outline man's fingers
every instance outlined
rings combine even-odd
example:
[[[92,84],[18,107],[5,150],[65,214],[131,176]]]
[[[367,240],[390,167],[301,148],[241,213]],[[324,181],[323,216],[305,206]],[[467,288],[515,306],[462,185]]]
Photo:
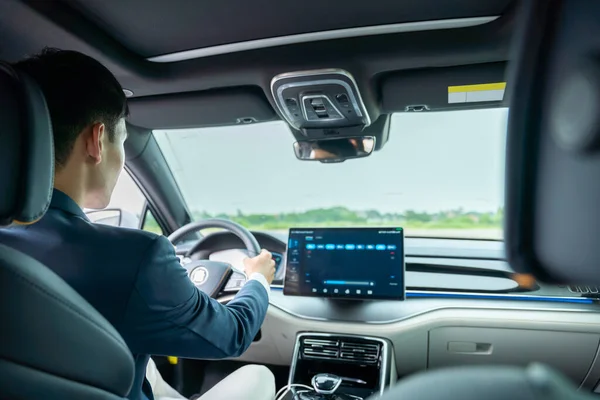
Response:
[[[259,257],[265,260],[272,258],[272,255],[268,250],[262,249],[260,255],[259,253]]]

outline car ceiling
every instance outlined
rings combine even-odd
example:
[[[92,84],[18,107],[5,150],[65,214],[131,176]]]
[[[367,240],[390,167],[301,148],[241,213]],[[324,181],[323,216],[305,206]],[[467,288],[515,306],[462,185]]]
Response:
[[[188,1],[170,3],[157,1],[135,0],[107,1],[103,0],[74,0],[68,3],[132,51],[144,57],[148,57],[185,50],[249,40],[336,29],[397,23],[497,15],[502,13],[507,4],[508,0],[457,0],[451,1],[419,0],[381,0],[363,1],[331,0],[314,3],[306,3],[298,1],[246,0],[223,0],[211,3]]]
[[[81,51],[100,60],[114,73],[124,88],[134,91],[133,110],[138,109],[181,100],[178,96],[187,93],[187,101],[195,94],[202,95],[205,91],[214,97],[215,90],[245,88],[254,94],[258,86],[265,96],[256,99],[272,106],[269,90],[270,79],[278,73],[315,68],[342,68],[352,72],[370,109],[375,109],[382,103],[376,81],[386,73],[506,61],[512,32],[513,6],[510,0],[455,0],[451,2],[438,0],[378,0],[355,2],[332,0],[308,6],[300,2],[257,0],[238,1],[226,0],[211,3],[132,0],[111,1],[95,0],[1,0],[0,9],[0,59],[13,62],[48,46]],[[169,53],[257,39],[344,28],[422,21],[495,16],[501,17],[487,24],[456,29],[421,31],[328,40],[271,47],[168,63],[151,62],[146,58]],[[153,127],[152,112],[146,112],[132,122],[141,126]],[[188,125],[202,124],[199,118],[190,117]],[[178,121],[174,106],[173,113],[167,120]],[[191,114],[195,107],[188,107]]]

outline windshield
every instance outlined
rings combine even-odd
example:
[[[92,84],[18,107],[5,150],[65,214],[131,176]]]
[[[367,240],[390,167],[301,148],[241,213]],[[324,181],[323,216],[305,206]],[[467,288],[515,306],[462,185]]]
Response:
[[[275,233],[286,232],[291,227],[403,226],[407,236],[491,239],[502,239],[505,140],[508,109],[494,109],[394,114],[392,118],[389,139],[383,148],[368,157],[332,164],[296,160],[293,148],[294,137],[283,121],[225,127],[153,131],[195,220],[216,217],[231,219],[253,230]]]

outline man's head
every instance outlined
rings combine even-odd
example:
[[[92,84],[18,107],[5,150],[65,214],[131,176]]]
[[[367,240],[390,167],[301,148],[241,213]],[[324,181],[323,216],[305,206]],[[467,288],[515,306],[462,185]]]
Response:
[[[119,83],[109,70],[92,58],[77,52],[52,49],[46,49],[40,54],[16,63],[17,68],[24,71],[37,81],[45,96],[51,117],[54,137],[56,180],[70,180],[72,185],[77,187],[83,207],[92,208],[103,208],[108,205],[111,195],[124,164],[124,149],[123,144],[127,136],[124,119],[128,112],[126,98]]]

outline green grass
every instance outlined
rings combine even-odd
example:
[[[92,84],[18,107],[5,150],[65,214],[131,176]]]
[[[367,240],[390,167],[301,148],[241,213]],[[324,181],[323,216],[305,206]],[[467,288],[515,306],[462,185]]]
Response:
[[[465,238],[474,238],[502,240],[502,232],[503,208],[499,209],[495,212],[482,213],[465,211],[461,209],[431,213],[408,211],[401,213],[381,213],[375,210],[355,211],[342,207],[335,207],[324,209],[314,209],[301,212],[294,212],[275,214],[245,214],[239,211],[234,215],[220,214],[212,215],[201,212],[192,213],[195,221],[210,218],[222,218],[232,220],[251,230],[260,231],[281,232],[286,231],[291,227],[308,227],[312,228],[329,227],[404,227],[407,236],[431,236]],[[156,233],[163,234],[154,218],[149,218],[144,229]]]

